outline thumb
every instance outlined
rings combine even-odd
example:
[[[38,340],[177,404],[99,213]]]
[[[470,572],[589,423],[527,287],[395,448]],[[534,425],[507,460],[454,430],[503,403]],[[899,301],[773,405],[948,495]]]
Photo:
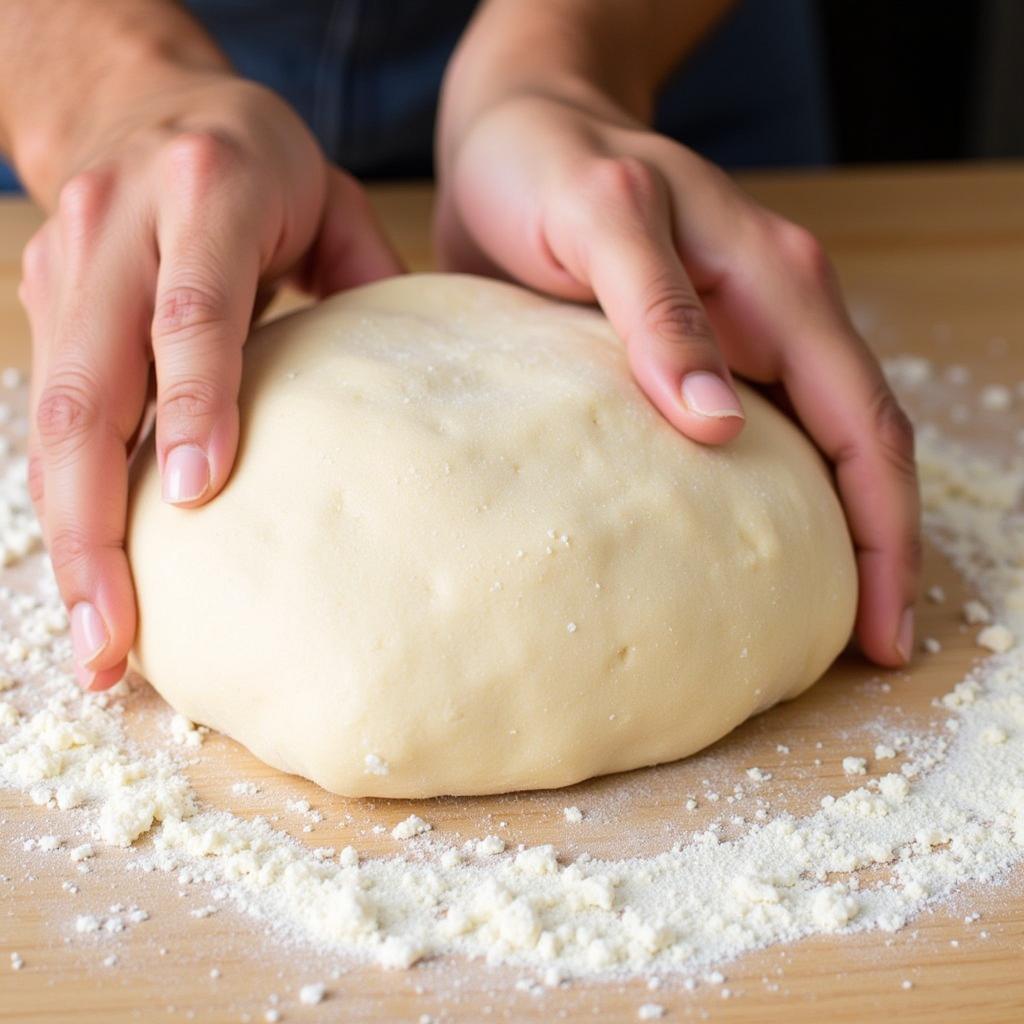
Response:
[[[329,172],[324,210],[318,233],[299,275],[300,286],[320,299],[338,291],[404,272],[405,268],[382,230],[365,193],[353,177],[333,166]]]

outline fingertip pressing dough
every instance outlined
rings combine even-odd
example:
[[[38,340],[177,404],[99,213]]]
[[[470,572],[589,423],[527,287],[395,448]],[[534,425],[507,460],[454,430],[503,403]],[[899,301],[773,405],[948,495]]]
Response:
[[[748,423],[738,439],[718,449],[682,438],[654,409],[631,378],[622,344],[599,312],[553,302],[513,286],[466,275],[402,276],[344,293],[257,330],[247,345],[241,400],[241,448],[230,482],[210,505],[188,511],[163,503],[152,444],[135,466],[128,546],[141,614],[134,663],[179,712],[241,741],[266,762],[349,796],[421,797],[564,786],[587,777],[672,760],[701,749],[772,703],[798,695],[823,672],[850,636],[856,601],[856,570],[843,514],[821,459],[797,428],[754,392],[740,386]]]

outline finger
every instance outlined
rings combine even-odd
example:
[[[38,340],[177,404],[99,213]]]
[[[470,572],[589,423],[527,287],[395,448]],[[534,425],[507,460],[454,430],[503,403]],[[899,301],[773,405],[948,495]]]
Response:
[[[30,410],[37,408],[41,382],[47,377],[46,343],[51,334],[50,319],[55,304],[52,294],[58,256],[54,244],[54,222],[50,219],[28,242],[22,254],[22,273],[18,294],[28,319],[32,346],[32,371],[30,375]],[[43,519],[44,474],[34,417],[30,422],[27,444],[29,494],[41,523]]]
[[[804,427],[834,465],[837,484],[856,549],[859,585],[856,632],[865,654],[883,666],[906,664],[913,652],[913,613],[921,556],[918,495],[911,428],[887,386],[876,360],[849,321],[835,274],[820,244],[807,230],[758,209],[701,160],[676,149],[675,178],[683,182],[700,167],[726,185],[705,195],[699,208],[690,191],[677,190],[675,208],[683,256],[696,271],[730,362],[748,375],[761,381],[781,380]]]
[[[835,274],[818,241],[802,227],[762,214],[757,218],[717,218],[722,237],[747,239],[746,251],[734,253],[714,290],[714,317],[734,364],[757,379],[781,379],[803,426],[834,465],[836,481],[856,549],[859,585],[856,632],[864,652],[877,663],[893,667],[907,662],[913,653],[913,606],[917,590],[921,555],[920,506],[913,452],[913,430],[886,384],[879,365],[848,319]],[[746,211],[745,204],[732,204],[733,210]]]
[[[320,299],[336,292],[404,272],[404,267],[380,226],[364,191],[353,178],[336,168],[331,168],[328,177],[327,192],[323,216],[317,235],[300,275],[300,285]]]
[[[577,184],[578,200],[568,206],[570,216],[554,217],[547,236],[552,252],[571,274],[589,285],[614,327],[626,342],[631,366],[638,382],[661,413],[684,434],[702,443],[719,444],[736,437],[743,425],[742,406],[704,307],[678,256],[673,241],[667,191],[655,172],[637,158],[605,158],[595,161]]]
[[[837,484],[855,544],[860,585],[856,630],[862,649],[873,660],[888,667],[905,664],[912,656],[914,640],[913,607],[921,558],[919,523],[920,507],[915,466],[912,428],[888,387],[874,358],[850,328],[800,348],[799,357],[784,362],[784,382],[802,423],[834,465]],[[823,388],[823,381],[835,381],[836,387]]]
[[[156,381],[156,448],[164,501],[191,508],[206,503],[220,491],[228,479],[237,450],[239,428],[237,402],[242,366],[242,350],[251,325],[261,264],[260,241],[261,219],[252,216],[253,197],[237,176],[237,158],[223,143],[205,135],[178,138],[167,156],[168,188],[156,222],[159,264],[151,332]]]
[[[147,314],[144,285],[146,258],[140,258],[131,233],[117,233],[104,223],[110,188],[100,175],[83,175],[69,183],[62,192],[59,212],[62,258],[60,295],[49,338],[42,343],[46,362],[34,419],[45,494],[44,530],[61,595],[69,609],[76,675],[82,685],[99,689],[120,679],[135,631],[136,615],[131,578],[123,546],[127,493],[126,440],[142,412],[147,364],[144,343]]]

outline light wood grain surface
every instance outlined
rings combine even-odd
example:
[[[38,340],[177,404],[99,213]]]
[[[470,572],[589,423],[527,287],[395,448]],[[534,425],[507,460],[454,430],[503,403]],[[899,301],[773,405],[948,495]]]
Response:
[[[280,995],[283,1020],[418,1021],[424,1013],[439,1021],[523,1020],[634,1021],[639,1005],[654,998],[668,1009],[667,1020],[705,1019],[748,1022],[875,1021],[1024,1021],[1024,874],[1001,886],[967,892],[957,905],[926,914],[892,937],[876,933],[824,938],[761,951],[724,968],[732,998],[707,985],[691,995],[667,984],[655,997],[643,984],[578,984],[537,997],[514,987],[525,972],[449,961],[395,974],[350,966],[300,946],[285,948],[250,921],[227,912],[196,922],[173,876],[125,875],[123,855],[103,852],[73,898],[60,888],[71,873],[66,857],[47,860],[21,853],[21,838],[56,828],[46,812],[14,792],[0,796],[0,921],[0,1021],[261,1020],[271,992]],[[926,726],[936,715],[929,702],[960,679],[979,654],[957,623],[964,587],[933,550],[928,552],[925,580],[946,587],[948,603],[920,605],[921,632],[942,640],[942,653],[917,659],[909,672],[882,674],[851,654],[805,697],[753,720],[704,754],[683,763],[587,783],[568,791],[483,799],[410,802],[346,801],[264,767],[230,741],[211,736],[191,774],[200,796],[245,815],[258,807],[231,793],[231,782],[250,777],[262,782],[261,812],[303,795],[325,814],[325,823],[306,836],[295,820],[279,822],[311,845],[356,845],[367,855],[396,852],[396,844],[371,826],[391,826],[414,810],[430,820],[440,836],[479,836],[503,822],[509,842],[552,842],[566,854],[625,855],[662,849],[711,818],[682,813],[681,803],[701,780],[756,764],[775,774],[761,791],[779,809],[806,811],[842,777],[841,756],[868,743],[868,723],[883,714],[902,716],[910,726]],[[1024,379],[1024,166],[958,170],[937,168],[747,178],[744,183],[760,200],[813,228],[828,245],[856,314],[878,351],[923,353],[938,361],[969,364],[980,382]],[[0,362],[27,366],[27,329],[16,300],[19,252],[40,218],[26,203],[0,202]],[[412,268],[429,267],[429,190],[420,185],[375,188],[373,200]],[[100,911],[111,902],[137,902],[151,912],[151,920],[113,941],[73,935],[74,914]],[[327,978],[331,998],[316,1008],[298,1006],[298,986]],[[567,827],[560,810],[568,803],[592,811],[581,825]],[[143,733],[160,704],[148,696],[136,713]],[[24,956],[25,968],[15,974],[6,964],[12,949]],[[963,923],[966,908],[983,914],[973,926]],[[119,956],[115,968],[101,966],[109,951]],[[780,741],[792,749],[787,757],[775,752]]]

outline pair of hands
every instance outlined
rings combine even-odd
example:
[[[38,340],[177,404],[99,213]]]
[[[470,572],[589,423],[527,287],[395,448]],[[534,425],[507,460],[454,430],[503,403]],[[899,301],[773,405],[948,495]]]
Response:
[[[124,544],[128,459],[150,398],[155,396],[157,452],[165,501],[191,508],[213,499],[229,477],[238,441],[237,397],[243,345],[252,321],[279,283],[289,279],[318,297],[402,271],[355,181],[327,163],[302,121],[274,94],[224,73],[204,71],[145,95],[77,147],[55,210],[25,250],[21,293],[33,334],[33,424],[30,439],[30,485],[71,622],[77,676],[84,688],[103,689],[122,677],[136,628],[135,604]],[[443,161],[436,229],[439,260],[448,268],[504,275],[561,298],[599,302],[627,345],[632,372],[655,405],[683,434],[708,445],[728,441],[744,427],[730,372],[782,389],[803,426],[832,463],[857,550],[860,587],[857,633],[865,653],[884,666],[910,659],[919,547],[912,434],[875,361],[849,322],[828,262],[812,235],[755,205],[713,166],[623,114],[538,95],[522,95],[491,106],[462,131]]]

